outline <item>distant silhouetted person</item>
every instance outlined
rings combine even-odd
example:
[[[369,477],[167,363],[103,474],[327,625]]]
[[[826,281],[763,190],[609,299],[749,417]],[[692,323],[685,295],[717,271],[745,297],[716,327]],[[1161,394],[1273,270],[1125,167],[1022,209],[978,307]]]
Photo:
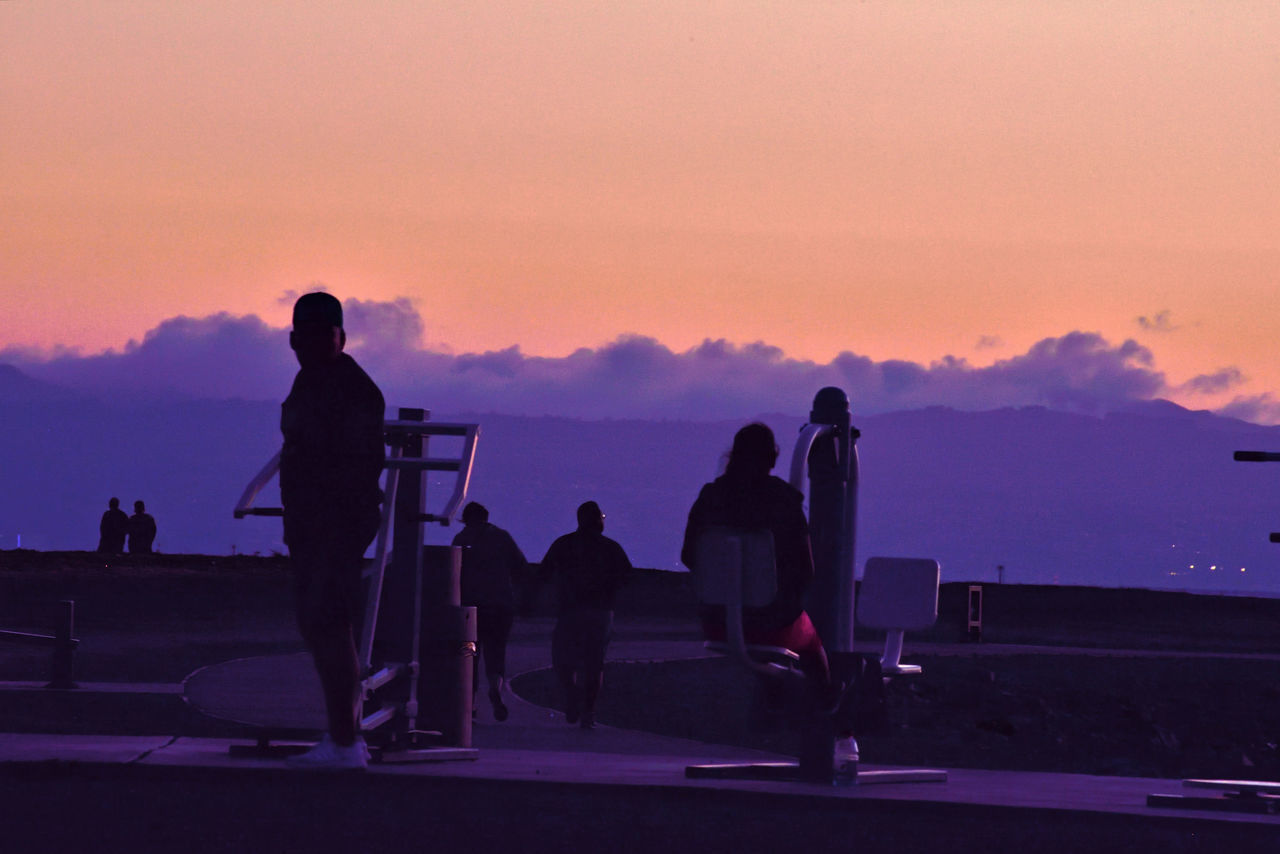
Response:
[[[133,554],[148,554],[152,553],[157,530],[154,518],[149,514],[145,512],[145,505],[143,501],[137,499],[134,503],[134,513],[128,520],[128,553]]]
[[[462,606],[474,606],[477,610],[477,639],[484,662],[489,697],[496,721],[505,721],[509,713],[502,698],[505,671],[505,655],[516,606],[514,583],[517,579],[524,582],[528,566],[524,555],[508,532],[489,522],[489,511],[482,505],[473,501],[464,507],[462,517],[465,527],[453,538],[452,545],[463,547],[461,577]],[[473,691],[479,690],[478,661],[474,659],[478,678],[473,681]]]
[[[119,509],[119,499],[113,496],[109,501],[109,509],[103,513],[100,523],[100,538],[97,551],[102,553],[115,554],[123,553],[125,549],[125,542],[129,527],[129,517],[123,510]]]
[[[285,538],[295,573],[297,617],[300,631],[311,652],[324,694],[328,724],[328,736],[292,763],[314,768],[365,768],[368,755],[363,738],[359,737],[360,673],[356,639],[363,613],[361,568],[363,555],[379,529],[382,494],[378,482],[384,461],[383,426],[385,403],[379,388],[343,349],[346,341],[341,302],[327,293],[308,293],[294,303],[290,344],[301,366],[280,414],[283,439],[279,476]]]
[[[603,535],[605,515],[595,501],[587,501],[577,509],[578,530],[555,539],[541,563],[539,581],[555,580],[558,594],[558,614],[552,637],[552,660],[564,692],[566,721],[590,730],[594,726],[595,706],[602,682],[604,662],[611,633],[617,591],[628,579],[633,567],[622,547],[615,541]]]

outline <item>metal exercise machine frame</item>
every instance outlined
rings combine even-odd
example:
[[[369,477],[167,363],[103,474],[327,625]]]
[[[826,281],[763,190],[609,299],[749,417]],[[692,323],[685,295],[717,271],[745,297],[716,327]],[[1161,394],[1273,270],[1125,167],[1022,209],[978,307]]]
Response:
[[[73,678],[73,661],[74,653],[80,643],[79,638],[74,637],[74,600],[59,600],[60,619],[54,633],[47,634],[7,629],[0,629],[0,642],[51,647],[50,680],[44,687],[50,689],[74,689],[79,687]]]
[[[808,423],[802,430],[793,451],[790,472],[790,484],[808,496],[810,526],[816,574],[805,604],[827,651],[852,653],[855,623],[855,565],[857,501],[860,473],[856,442],[861,433],[852,425],[848,396],[837,387],[825,387],[816,394]]]
[[[1280,462],[1280,453],[1274,452],[1252,451],[1236,451],[1233,455],[1233,460],[1241,462]],[[1273,543],[1280,543],[1280,532],[1271,532],[1269,536],[1269,541]]]
[[[1155,807],[1243,812],[1274,815],[1280,813],[1280,782],[1273,781],[1185,779],[1181,782],[1184,788],[1190,789],[1219,791],[1219,796],[1207,796],[1160,794],[1149,794],[1147,801],[1148,806]],[[1233,460],[1240,462],[1280,462],[1280,453],[1242,450],[1233,452]],[[1270,542],[1280,543],[1280,532],[1272,532],[1269,536]]]
[[[828,386],[816,393],[808,423],[801,431],[792,454],[789,483],[808,496],[810,530],[816,572],[806,605],[825,648],[836,654],[853,654],[855,613],[855,561],[857,494],[860,473],[856,442],[861,433],[852,426],[849,401],[843,389]],[[819,737],[805,737],[800,762],[700,765],[686,767],[686,776],[691,778],[797,780],[834,783],[834,733],[824,733]],[[857,784],[881,782],[946,782],[947,772],[933,769],[898,769],[881,771],[857,771],[851,779],[839,781]],[[777,675],[778,665],[753,662],[746,650],[737,650],[739,659],[752,669]],[[741,602],[741,581],[735,591]]]
[[[362,698],[372,702],[378,690],[405,676],[405,692],[381,703],[380,708],[362,717],[360,731],[369,732],[400,719],[406,732],[414,732],[418,715],[418,681],[421,669],[419,654],[422,632],[423,561],[422,556],[423,525],[428,522],[448,526],[467,497],[480,425],[419,420],[405,415],[426,415],[425,410],[401,410],[401,418],[384,422],[384,438],[391,451],[384,464],[386,471],[382,519],[376,539],[375,556],[362,575],[369,581],[358,653],[362,674]],[[410,645],[405,662],[389,662],[373,671],[373,650],[388,561],[396,538],[408,540],[414,550],[412,589],[413,603]],[[451,471],[456,475],[451,493],[440,513],[425,513],[420,492],[415,512],[397,514],[401,472]],[[283,508],[252,506],[260,491],[278,474],[281,455],[278,451],[246,486],[232,514],[238,519],[252,516],[283,517]],[[463,445],[458,457],[421,457],[422,440],[431,436],[462,438]],[[421,759],[476,758],[476,751],[469,748],[440,748],[423,751],[400,751]]]

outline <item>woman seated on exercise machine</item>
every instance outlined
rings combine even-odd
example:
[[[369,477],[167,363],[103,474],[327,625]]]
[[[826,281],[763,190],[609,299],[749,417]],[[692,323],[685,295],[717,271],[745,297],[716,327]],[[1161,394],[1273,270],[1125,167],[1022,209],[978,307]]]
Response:
[[[827,656],[821,641],[803,605],[803,596],[815,573],[803,495],[785,481],[771,474],[779,453],[772,429],[758,421],[741,428],[735,436],[724,475],[703,487],[689,514],[681,555],[682,563],[697,574],[697,541],[709,528],[722,527],[746,530],[768,530],[773,536],[777,574],[777,596],[764,607],[744,609],[744,639],[749,643],[783,647],[798,654],[800,668],[813,683],[819,697],[834,703],[839,688],[833,685]],[[706,639],[720,641],[725,639],[725,614],[722,606],[701,605],[700,614]]]

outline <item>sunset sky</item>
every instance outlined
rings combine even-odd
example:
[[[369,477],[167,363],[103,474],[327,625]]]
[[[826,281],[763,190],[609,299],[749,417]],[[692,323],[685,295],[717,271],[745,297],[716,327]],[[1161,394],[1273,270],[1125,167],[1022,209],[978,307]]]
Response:
[[[1280,389],[1280,3],[1262,2],[1097,1],[779,2],[688,0],[436,3],[421,0],[222,2],[0,2],[0,349],[116,351],[174,316],[256,315],[273,327],[287,324],[287,293],[322,283],[337,295],[376,302],[408,297],[423,320],[423,347],[459,355],[518,346],[528,356],[562,356],[637,332],[681,353],[708,338],[776,346],[791,358],[827,363],[842,352],[929,364],[950,354],[980,366],[1025,354],[1037,340],[1080,331],[1145,345],[1173,387],[1234,366],[1240,380],[1167,395],[1198,408]]]

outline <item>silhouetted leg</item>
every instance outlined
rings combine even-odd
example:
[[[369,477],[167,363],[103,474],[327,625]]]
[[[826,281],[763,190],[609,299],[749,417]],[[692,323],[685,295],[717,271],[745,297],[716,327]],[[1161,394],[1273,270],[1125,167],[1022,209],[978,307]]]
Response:
[[[486,677],[488,684],[488,696],[493,708],[495,719],[501,722],[507,718],[508,710],[502,698],[502,689],[504,682],[506,648],[514,617],[513,611],[509,608],[493,607],[486,609],[485,616],[486,623],[484,653]]]
[[[807,613],[802,612],[790,625],[774,630],[744,633],[748,642],[779,646],[797,653],[799,670],[804,674],[813,703],[819,708],[832,709],[839,701],[842,686],[838,679],[833,678],[827,655],[819,637]]]
[[[329,733],[335,744],[349,746],[359,734],[360,694],[360,668],[354,630],[361,607],[360,559],[364,548],[355,537],[330,536],[319,542],[291,545],[290,549],[296,572],[296,604],[299,629],[313,657],[324,697]]]
[[[560,683],[564,699],[564,709],[567,722],[574,723],[578,721],[581,707],[581,699],[576,679],[576,672],[578,665],[573,634],[576,622],[575,615],[568,613],[560,613],[552,634],[552,666]]]
[[[341,630],[331,629],[318,635],[310,645],[311,650],[323,691],[330,736],[335,743],[341,746],[351,745],[358,733],[360,685],[358,656],[353,636],[348,628],[343,638]]]
[[[583,706],[581,720],[582,728],[591,728],[594,724],[595,707],[602,685],[604,664],[612,626],[612,611],[593,610],[583,613],[581,629]]]

